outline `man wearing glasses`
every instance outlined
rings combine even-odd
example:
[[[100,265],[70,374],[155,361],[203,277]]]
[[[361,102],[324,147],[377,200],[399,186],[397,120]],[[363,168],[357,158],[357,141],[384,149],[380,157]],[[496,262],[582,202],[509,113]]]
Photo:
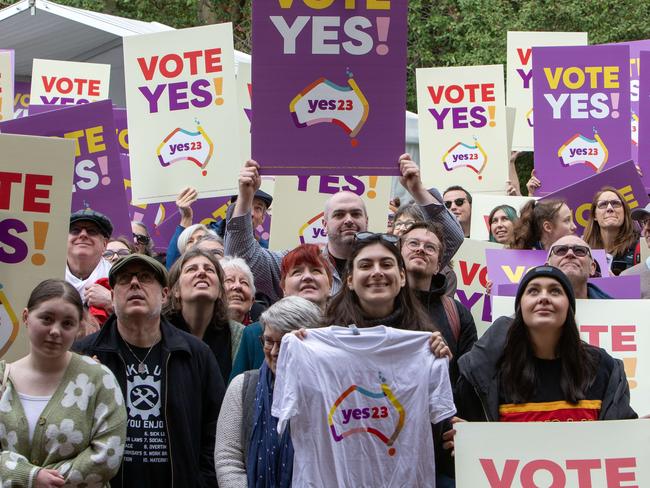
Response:
[[[627,269],[621,272],[620,276],[640,275],[641,279],[641,298],[645,299],[650,298],[650,258],[640,262],[634,266]],[[645,239],[646,245],[650,246],[650,203],[644,208],[637,208],[631,211],[632,218],[638,222],[641,227],[641,234]]]
[[[455,185],[446,189],[443,195],[444,205],[455,215],[463,230],[464,236],[470,238],[471,212],[472,197],[470,193],[460,186]]]
[[[559,268],[569,279],[573,287],[576,298],[581,299],[608,299],[612,298],[595,285],[588,282],[589,278],[596,276],[596,271],[597,267],[591,253],[591,249],[585,241],[576,236],[568,235],[559,239],[550,247],[547,259],[547,264]]]
[[[276,252],[261,248],[253,238],[250,215],[255,193],[261,185],[258,162],[248,160],[240,172],[239,181],[239,193],[232,216],[228,218],[225,242],[225,254],[242,257],[249,265],[255,277],[255,283],[257,290],[265,295],[272,301],[278,301],[283,295],[280,279],[280,264],[283,257],[288,251]],[[342,286],[341,276],[351,252],[356,234],[368,230],[368,217],[363,200],[357,194],[347,191],[340,191],[327,200],[324,211],[323,222],[329,240],[322,253],[331,264],[332,276],[332,295],[336,294]],[[408,154],[403,154],[399,161],[401,175],[400,182],[408,191],[423,211],[427,219],[441,224],[444,229],[445,247],[450,255],[441,260],[448,262],[463,240],[462,230],[454,218],[438,199],[433,196],[422,184],[418,167]],[[384,222],[377,223],[383,227]]]
[[[162,306],[169,292],[167,272],[163,265],[150,256],[133,254],[115,262],[108,275],[113,292],[114,313],[100,331],[86,337],[74,344],[75,351],[94,357],[113,372],[120,388],[126,403],[128,417],[127,436],[122,467],[110,484],[114,487],[169,486],[187,486],[198,487],[217,486],[213,458],[216,424],[225,391],[225,387],[215,357],[207,345],[195,337],[176,328],[161,315]]]
[[[111,296],[110,291],[96,282],[107,277],[112,264],[102,257],[112,233],[113,227],[110,219],[101,213],[90,209],[82,209],[71,214],[67,248],[67,261],[65,279],[77,289],[81,296],[85,305],[105,310],[109,315],[112,311]]]

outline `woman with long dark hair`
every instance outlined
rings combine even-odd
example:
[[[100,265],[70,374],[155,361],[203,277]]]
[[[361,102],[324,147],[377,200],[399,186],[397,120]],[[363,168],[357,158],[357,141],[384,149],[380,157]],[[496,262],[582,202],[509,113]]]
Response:
[[[459,417],[471,421],[579,421],[636,418],[636,414],[629,405],[629,390],[622,363],[605,352],[582,341],[575,320],[575,297],[571,283],[561,270],[550,266],[538,266],[530,270],[520,282],[515,303],[515,317],[508,331],[505,346],[498,342],[478,344],[459,360],[460,375],[455,393]]]
[[[592,249],[604,249],[611,257],[611,269],[614,275],[618,275],[624,270],[636,264],[635,252],[640,237],[631,216],[631,212],[626,200],[618,190],[607,185],[595,194],[591,206],[591,215],[585,228],[584,239]]]
[[[190,249],[181,256],[172,267],[169,275],[170,297],[164,311],[168,320],[179,328],[203,340],[212,350],[217,360],[225,383],[227,384],[244,327],[239,323],[228,319],[228,311],[226,293],[224,285],[224,273],[215,255],[200,249]]]
[[[563,236],[574,234],[576,229],[571,210],[564,201],[560,200],[537,201],[532,199],[520,209],[520,216],[514,227],[511,249],[542,249],[546,250],[556,241]]]
[[[408,285],[404,261],[397,246],[399,237],[388,234],[377,234],[369,232],[357,233],[355,244],[345,269],[344,286],[331,300],[326,310],[326,323],[333,325],[345,325],[354,324],[358,327],[368,327],[376,325],[383,325],[402,329],[426,331],[436,331],[435,327]]]

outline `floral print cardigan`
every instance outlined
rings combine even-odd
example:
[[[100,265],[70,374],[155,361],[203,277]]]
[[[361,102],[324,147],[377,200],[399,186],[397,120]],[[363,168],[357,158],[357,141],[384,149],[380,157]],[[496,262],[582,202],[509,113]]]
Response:
[[[120,468],[124,447],[127,417],[123,397],[118,383],[109,369],[90,358],[72,353],[72,358],[57,389],[45,407],[38,420],[30,445],[28,425],[20,399],[9,376],[0,400],[0,487],[33,487],[38,471],[42,468],[57,469],[67,482],[64,486],[105,487]],[[4,376],[5,362],[0,362],[0,379]]]

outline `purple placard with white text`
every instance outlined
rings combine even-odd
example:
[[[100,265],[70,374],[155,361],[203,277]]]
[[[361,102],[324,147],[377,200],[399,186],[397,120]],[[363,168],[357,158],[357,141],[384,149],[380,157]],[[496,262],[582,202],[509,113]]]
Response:
[[[639,84],[639,92],[638,131],[639,135],[638,158],[638,164],[643,175],[642,178],[646,191],[650,191],[650,70],[648,69],[641,72]],[[647,62],[646,66],[650,66],[650,51],[641,51],[639,55],[640,63]]]
[[[535,171],[542,184],[538,194],[544,195],[593,175],[630,159],[631,148],[629,47],[624,45],[601,45],[597,46],[555,47],[533,47],[533,100],[535,117],[534,128]]]
[[[71,138],[76,141],[75,165],[71,211],[83,208],[90,208],[108,215],[114,225],[114,235],[131,235],[131,228],[124,190],[123,179],[113,118],[111,100],[105,100],[96,103],[71,106],[67,108],[5,122],[0,124],[0,132],[4,133]]]
[[[582,235],[590,215],[591,203],[596,192],[606,186],[611,186],[619,190],[623,195],[630,208],[644,207],[650,201],[640,177],[633,162],[629,159],[628,161],[585,179],[567,187],[558,190],[546,196],[541,200],[556,199],[561,199],[566,201],[574,216],[574,221],[577,227],[575,235]]]
[[[545,264],[547,259],[547,251],[543,250],[524,250],[502,249],[485,249],[489,280],[495,285],[510,284],[518,284],[529,269],[533,267]],[[602,276],[609,277],[609,266],[607,262],[605,250],[592,250],[592,255],[594,259],[598,264],[600,268]]]
[[[16,81],[14,84],[14,118],[20,118],[28,116],[28,110],[30,103],[30,96],[31,82],[24,82]]]
[[[252,132],[252,155],[262,166],[262,173],[270,175],[399,175],[397,161],[405,146],[407,15],[408,0],[360,2],[308,2],[288,0],[272,1],[254,1],[253,10],[253,41],[252,82],[254,86]]]
[[[633,276],[624,276],[597,278],[590,279],[589,283],[593,284],[615,299],[640,299],[640,275]],[[518,284],[509,283],[497,285],[495,295],[498,296],[516,296]]]

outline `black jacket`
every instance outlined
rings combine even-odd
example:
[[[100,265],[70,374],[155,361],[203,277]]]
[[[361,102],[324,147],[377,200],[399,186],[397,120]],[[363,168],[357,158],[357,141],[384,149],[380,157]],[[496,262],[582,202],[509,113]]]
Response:
[[[200,487],[217,487],[214,465],[214,450],[216,425],[225,391],[224,383],[214,356],[207,345],[191,335],[179,330],[161,317],[163,363],[165,367],[165,380],[162,390],[162,394],[172,476],[172,486],[180,488],[185,486]],[[116,318],[113,314],[100,331],[84,338],[74,344],[73,351],[95,357],[114,373],[126,399],[126,364],[120,352]],[[129,486],[129,482],[123,479],[121,469],[111,483],[113,487]]]
[[[446,293],[446,285],[447,281],[444,274],[440,273],[433,276],[431,286],[429,291],[416,291],[416,295],[435,325],[442,334],[453,355],[453,359],[450,362],[449,369],[450,379],[453,386],[458,377],[458,369],[457,362],[460,357],[471,349],[473,345],[477,340],[477,332],[474,320],[471,314],[467,308],[457,300],[454,300],[459,314],[460,322],[460,333],[458,342],[456,341],[446,315],[444,307],[441,299]]]
[[[459,417],[469,421],[499,421],[499,396],[498,363],[503,353],[509,329],[513,321],[511,317],[500,317],[494,322],[477,342],[470,352],[459,360],[459,366],[460,376],[455,388],[454,395]],[[630,393],[622,362],[616,358],[602,402],[599,420],[610,420],[638,418],[636,414],[630,405]],[[602,356],[608,355],[605,351],[599,348],[594,348]]]

